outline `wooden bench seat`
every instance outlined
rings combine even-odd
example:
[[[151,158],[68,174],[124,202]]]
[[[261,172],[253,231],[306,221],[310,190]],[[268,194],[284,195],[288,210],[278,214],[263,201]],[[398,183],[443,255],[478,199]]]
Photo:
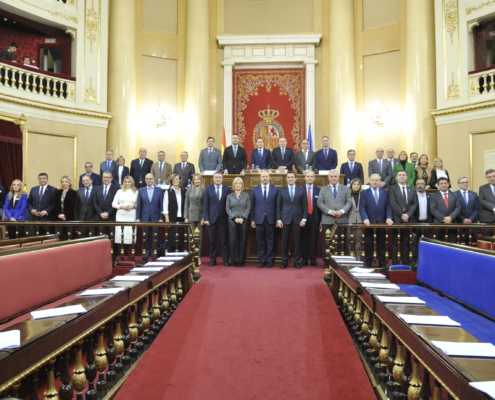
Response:
[[[50,235],[45,235],[37,236],[22,238],[12,239],[0,240],[0,251],[5,250],[11,250],[16,248],[27,247],[35,245],[41,245],[46,244],[55,243],[59,241],[59,237],[55,233]]]

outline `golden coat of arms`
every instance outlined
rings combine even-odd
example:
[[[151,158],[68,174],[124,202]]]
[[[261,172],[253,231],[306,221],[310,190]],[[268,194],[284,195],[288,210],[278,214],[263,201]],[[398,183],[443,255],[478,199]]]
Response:
[[[259,111],[258,114],[263,120],[258,123],[255,127],[253,133],[253,144],[256,149],[256,140],[261,137],[264,141],[264,147],[271,151],[278,146],[279,138],[284,136],[284,131],[282,126],[279,122],[274,120],[280,115],[279,111],[270,109],[269,104],[267,108],[268,109]]]

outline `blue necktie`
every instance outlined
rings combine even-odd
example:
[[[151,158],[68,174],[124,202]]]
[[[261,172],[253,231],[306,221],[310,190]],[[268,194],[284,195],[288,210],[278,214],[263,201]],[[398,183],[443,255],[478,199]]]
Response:
[[[153,189],[152,187],[148,187],[148,193],[149,201],[151,204],[152,200],[153,194]]]
[[[463,192],[464,196],[465,204],[468,205],[468,203],[467,192],[465,191]]]
[[[216,190],[217,200],[220,201],[220,193],[219,191],[220,187],[218,186],[216,186]]]
[[[105,187],[104,192],[104,200],[106,200],[107,194],[107,188],[109,187]]]
[[[353,170],[353,163],[350,163],[350,171],[352,174]]]
[[[109,171],[110,169],[110,161],[107,161],[107,167],[106,171]]]
[[[333,194],[335,200],[337,197],[337,187],[335,186],[333,186]]]
[[[161,161],[160,163],[160,172],[161,174],[163,168],[163,164]]]
[[[290,192],[291,200],[292,202],[294,198],[293,188],[294,189],[292,185],[290,188]]]

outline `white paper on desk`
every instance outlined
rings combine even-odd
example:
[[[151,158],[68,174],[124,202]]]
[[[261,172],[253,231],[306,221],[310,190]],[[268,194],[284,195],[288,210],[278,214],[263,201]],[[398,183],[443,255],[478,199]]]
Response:
[[[137,276],[126,275],[122,276],[116,276],[113,278],[109,280],[113,281],[139,281],[141,282],[149,278],[149,275]]]
[[[20,330],[10,330],[12,331],[0,332],[0,349],[11,349],[16,348],[20,346],[20,340],[21,336],[20,334]]]
[[[186,256],[190,253],[188,252],[171,252],[166,255],[168,256],[173,256],[171,257],[178,256]]]
[[[355,278],[364,279],[386,279],[385,275],[383,275],[379,273],[356,273],[352,274]]]
[[[490,343],[460,342],[432,341],[433,344],[441,350],[448,355],[453,356],[480,357],[495,357],[495,346]]]
[[[339,264],[346,265],[363,265],[365,264],[361,261],[347,260],[339,260],[337,261]],[[373,268],[372,270],[374,270]]]
[[[130,272],[144,273],[145,272],[157,272],[163,270],[164,267],[163,266],[161,267],[140,267],[131,269]]]
[[[173,265],[173,262],[165,262],[161,261],[163,262],[149,262],[145,264],[144,263],[144,267],[163,267]]]
[[[418,315],[400,314],[398,315],[406,322],[410,324],[430,325],[439,326],[460,326],[460,324],[447,316]]]
[[[72,306],[60,307],[56,308],[39,311],[35,311],[31,312],[32,317],[36,320],[38,319],[49,318],[58,316],[62,316],[83,313],[87,312],[82,305],[74,305]]]
[[[176,261],[181,260],[185,257],[181,256],[166,256],[156,259],[159,261]]]
[[[327,175],[329,174],[329,170],[319,170],[318,173],[318,175]]]
[[[332,258],[336,260],[354,260],[357,258],[354,256],[336,256],[332,255]]]
[[[214,175],[216,171],[217,170],[206,170],[201,174],[206,175]]]
[[[398,296],[376,296],[381,302],[388,303],[392,303],[411,304],[425,304],[425,302],[416,297]]]
[[[390,283],[381,283],[365,282],[361,282],[361,286],[367,288],[389,289],[399,289],[399,288],[396,284]]]
[[[372,268],[367,268],[355,267],[351,269],[348,271],[352,274],[359,273],[373,273],[374,271],[374,269]]]
[[[87,290],[77,295],[77,297],[92,296],[101,296],[112,295],[117,293],[125,289],[125,288],[120,287],[118,288],[105,288],[93,289]]]
[[[494,399],[495,399],[495,381],[485,381],[483,382],[469,382],[469,385],[487,394]]]

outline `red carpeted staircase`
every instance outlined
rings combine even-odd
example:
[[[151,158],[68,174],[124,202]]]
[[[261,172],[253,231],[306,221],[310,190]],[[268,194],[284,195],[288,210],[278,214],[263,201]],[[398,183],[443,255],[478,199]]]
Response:
[[[169,399],[192,400],[252,400],[256,399],[301,400],[307,399],[368,400],[376,399],[374,391],[328,288],[322,281],[323,273],[322,268],[308,267],[298,270],[291,267],[282,271],[277,267],[270,269],[248,266],[241,268],[219,266],[213,267],[203,266],[201,271],[203,278],[193,287],[116,396],[118,400],[144,399],[151,400]]]

